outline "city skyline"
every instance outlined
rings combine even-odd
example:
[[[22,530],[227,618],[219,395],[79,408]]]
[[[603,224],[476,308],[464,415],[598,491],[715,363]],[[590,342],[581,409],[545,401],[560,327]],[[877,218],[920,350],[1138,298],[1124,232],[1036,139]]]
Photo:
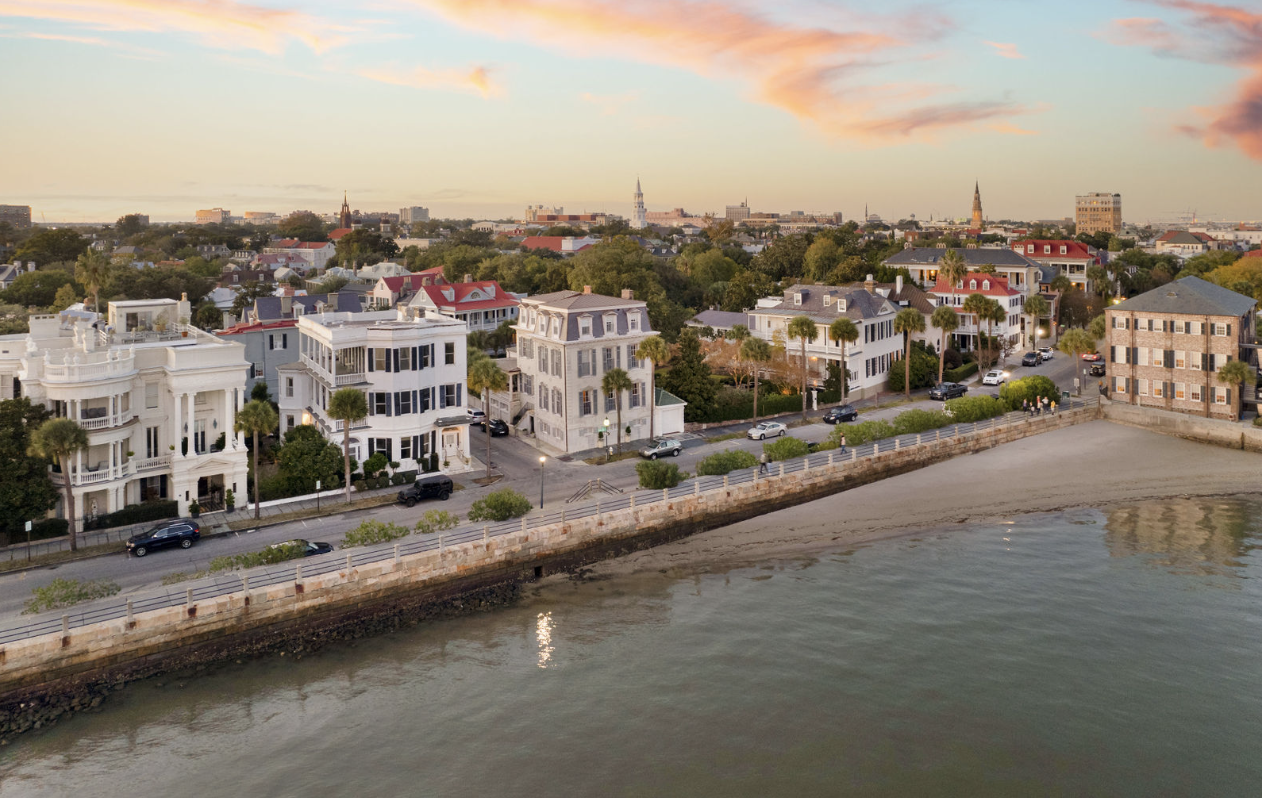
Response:
[[[0,0],[0,69],[24,78],[11,88],[15,122],[0,128],[0,147],[25,156],[11,161],[0,202],[32,205],[35,221],[108,221],[127,212],[148,213],[154,221],[189,220],[198,208],[335,213],[344,189],[363,211],[425,204],[435,217],[517,217],[528,203],[630,215],[635,178],[641,177],[648,209],[716,213],[747,196],[757,210],[861,213],[865,205],[886,218],[968,217],[974,181],[980,181],[987,218],[1049,219],[1073,216],[1074,196],[1098,190],[1123,194],[1127,221],[1170,220],[1195,209],[1201,218],[1262,219],[1262,200],[1249,188],[1262,170],[1262,14],[1241,4],[1166,0],[1113,0],[1061,3],[1053,20],[1032,6],[988,0],[933,4],[891,3],[879,15],[827,0],[792,0],[769,11],[752,2],[646,2],[627,7],[604,0],[405,0],[348,11],[325,0],[205,3],[198,0]]]

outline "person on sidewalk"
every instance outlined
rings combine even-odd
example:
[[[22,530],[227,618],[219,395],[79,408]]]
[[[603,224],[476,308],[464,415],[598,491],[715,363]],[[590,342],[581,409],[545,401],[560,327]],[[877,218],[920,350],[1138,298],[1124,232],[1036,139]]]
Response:
[[[1050,404],[1050,410],[1052,415],[1056,415],[1057,404],[1055,400],[1052,400]]]
[[[760,456],[758,474],[764,474],[768,473],[768,457],[765,451]]]
[[[1042,405],[1044,413],[1050,411],[1050,397],[1044,396],[1042,400]]]
[[[840,451],[843,455],[847,450],[847,445],[845,433],[841,433],[839,441],[840,445]]]
[[[1027,416],[1031,414],[1031,410],[1030,403],[1028,398],[1023,398],[1023,411]]]

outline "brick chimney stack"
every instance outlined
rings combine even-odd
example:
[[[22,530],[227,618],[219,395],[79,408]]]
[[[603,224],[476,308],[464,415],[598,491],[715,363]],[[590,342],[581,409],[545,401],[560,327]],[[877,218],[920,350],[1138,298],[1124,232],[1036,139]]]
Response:
[[[875,294],[875,283],[874,278],[872,274],[868,274],[865,281],[864,286],[868,293]]]
[[[584,285],[583,288],[583,293],[586,294],[592,294],[592,286],[588,285]]]

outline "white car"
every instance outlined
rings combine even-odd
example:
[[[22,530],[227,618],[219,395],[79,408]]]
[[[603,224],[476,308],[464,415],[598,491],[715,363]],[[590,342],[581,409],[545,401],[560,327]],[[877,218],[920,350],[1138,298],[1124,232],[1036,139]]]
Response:
[[[466,410],[468,418],[472,425],[477,425],[483,423],[485,420],[485,414],[484,410],[467,408]]]
[[[983,377],[982,382],[983,385],[1001,385],[1005,383],[1008,377],[1008,373],[998,369],[987,372]]]
[[[762,422],[747,431],[747,437],[754,440],[762,440],[769,437],[777,437],[787,433],[787,429],[786,425],[776,422]]]
[[[1042,347],[1038,350],[1042,360],[1044,362],[1052,360],[1054,356],[1054,349],[1049,346],[1047,347]]]

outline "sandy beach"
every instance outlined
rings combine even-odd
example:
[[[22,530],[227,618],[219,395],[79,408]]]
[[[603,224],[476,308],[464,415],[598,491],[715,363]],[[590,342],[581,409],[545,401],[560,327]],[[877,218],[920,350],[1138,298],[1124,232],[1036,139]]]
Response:
[[[997,521],[1020,515],[1085,507],[1099,508],[1151,499],[1259,493],[1262,455],[1205,445],[1099,420],[1011,443],[982,453],[962,457],[796,507],[704,533],[594,566],[586,575],[596,577],[649,570],[736,567],[779,557],[790,557],[958,524]]]

